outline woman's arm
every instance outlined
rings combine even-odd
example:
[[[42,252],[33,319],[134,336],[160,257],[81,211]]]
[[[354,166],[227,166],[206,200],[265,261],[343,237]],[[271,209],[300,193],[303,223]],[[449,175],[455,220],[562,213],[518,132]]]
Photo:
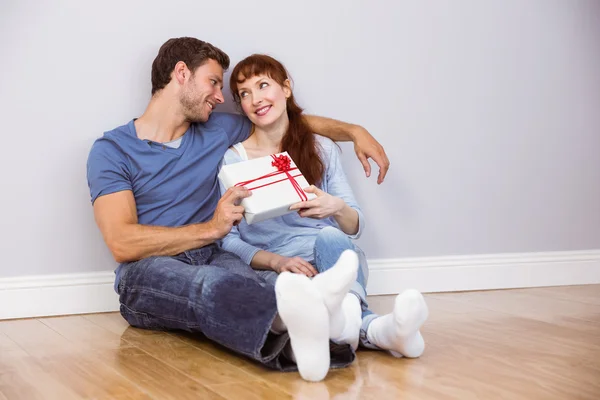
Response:
[[[333,217],[343,232],[354,238],[358,238],[362,232],[364,224],[364,218],[352,191],[342,167],[339,155],[339,148],[332,142],[325,140],[323,144],[324,154],[322,155],[326,170],[324,177],[323,187],[327,187],[327,193],[313,186],[305,189],[306,192],[313,193],[318,197],[310,201],[300,202],[293,205],[289,209],[299,210],[300,216],[320,219]]]
[[[259,250],[254,256],[250,264],[254,269],[267,270],[272,270],[278,273],[286,271],[303,274],[309,277],[311,277],[317,274],[316,270],[310,263],[299,257],[285,257],[277,254],[262,250]]]
[[[289,208],[292,210],[298,209],[300,217],[305,217],[321,219],[333,217],[338,224],[341,230],[348,235],[352,236],[357,234],[359,230],[359,216],[357,211],[349,206],[343,199],[321,190],[313,185],[309,186],[304,192],[316,194],[317,198],[312,200],[294,204]]]

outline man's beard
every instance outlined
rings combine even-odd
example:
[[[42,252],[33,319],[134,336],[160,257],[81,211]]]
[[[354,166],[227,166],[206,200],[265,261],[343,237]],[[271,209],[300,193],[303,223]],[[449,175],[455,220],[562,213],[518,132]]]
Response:
[[[205,99],[196,100],[197,96],[194,96],[194,93],[187,91],[180,96],[180,102],[182,106],[184,115],[187,121],[194,123],[195,122],[205,122],[208,120],[209,114],[204,110],[205,106]]]

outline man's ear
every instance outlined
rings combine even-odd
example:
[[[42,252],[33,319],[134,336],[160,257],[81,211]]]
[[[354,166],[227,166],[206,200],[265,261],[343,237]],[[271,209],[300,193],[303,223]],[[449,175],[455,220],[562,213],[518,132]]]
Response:
[[[289,79],[286,79],[283,84],[283,90],[286,98],[290,98],[292,94],[292,90],[291,83]]]
[[[187,66],[184,61],[179,61],[175,66],[173,72],[173,77],[181,86],[185,81],[191,74],[191,73],[187,67]]]

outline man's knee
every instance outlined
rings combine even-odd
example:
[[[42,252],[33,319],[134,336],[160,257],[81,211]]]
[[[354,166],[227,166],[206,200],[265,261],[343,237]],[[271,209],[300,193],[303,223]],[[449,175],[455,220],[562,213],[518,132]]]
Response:
[[[251,279],[243,275],[237,274],[231,271],[215,267],[206,267],[210,272],[195,280],[195,297],[194,301],[200,301],[207,310],[213,308],[217,313],[221,311],[225,308],[240,318],[248,316],[248,309],[267,309],[276,308],[276,303],[275,294],[273,286],[268,284],[261,278],[260,280]]]

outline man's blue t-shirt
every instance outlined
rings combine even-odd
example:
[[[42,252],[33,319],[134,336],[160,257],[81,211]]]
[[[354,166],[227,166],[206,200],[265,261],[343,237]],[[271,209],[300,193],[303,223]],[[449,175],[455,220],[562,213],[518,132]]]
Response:
[[[136,203],[139,224],[173,227],[194,223],[206,222],[211,219],[220,197],[217,175],[221,161],[227,149],[233,144],[246,139],[251,132],[251,122],[245,117],[237,114],[215,113],[204,123],[195,123],[186,131],[178,148],[172,148],[159,143],[138,139],[133,121],[106,133],[94,143],[90,152],[87,165],[87,176],[92,204],[100,196],[126,190],[132,190]]]

